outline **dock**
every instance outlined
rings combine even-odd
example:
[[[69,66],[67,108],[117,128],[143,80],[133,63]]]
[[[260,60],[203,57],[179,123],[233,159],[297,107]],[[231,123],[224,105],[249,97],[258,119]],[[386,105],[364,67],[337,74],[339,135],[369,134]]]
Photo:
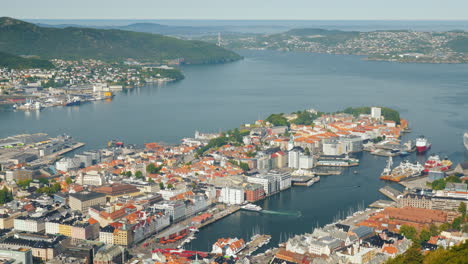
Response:
[[[380,188],[379,191],[386,196],[394,201],[397,201],[397,197],[402,194],[401,192],[389,186],[387,186]]]
[[[314,177],[302,176],[296,176],[292,178],[292,185],[297,186],[306,186],[308,187],[312,185],[320,180],[320,177],[318,176]]]
[[[264,245],[268,244],[271,239],[271,236],[269,235],[254,235],[251,239],[251,241],[247,243],[246,247],[239,253],[238,254],[239,257],[242,257],[249,256]]]
[[[396,206],[396,202],[392,201],[384,200],[378,200],[369,205],[369,207],[374,208],[379,208],[394,207]]]

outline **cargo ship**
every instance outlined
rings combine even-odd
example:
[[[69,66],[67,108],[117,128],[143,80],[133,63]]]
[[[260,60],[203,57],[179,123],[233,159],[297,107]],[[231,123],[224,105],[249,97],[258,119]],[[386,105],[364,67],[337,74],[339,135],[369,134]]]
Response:
[[[422,175],[424,168],[420,163],[412,163],[406,160],[400,163],[399,165],[392,169],[393,161],[391,156],[388,161],[386,166],[381,174],[380,179],[385,180],[391,181],[398,182],[402,180]]]
[[[424,165],[424,173],[426,174],[430,172],[428,171],[446,171],[450,169],[452,165],[452,162],[446,158],[442,160],[440,158],[438,155],[431,155]]]
[[[431,148],[431,144],[428,141],[424,136],[421,136],[416,139],[416,148],[418,153],[422,154],[429,150]]]

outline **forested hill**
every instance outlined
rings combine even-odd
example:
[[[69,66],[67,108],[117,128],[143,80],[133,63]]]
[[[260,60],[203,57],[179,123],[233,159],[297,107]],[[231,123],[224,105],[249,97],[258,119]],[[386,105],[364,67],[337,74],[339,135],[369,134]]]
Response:
[[[18,55],[34,55],[44,59],[58,58],[67,59],[99,59],[107,61],[120,61],[130,58],[144,62],[161,62],[178,58],[183,59],[186,64],[222,63],[242,59],[239,55],[233,52],[206,42],[185,40],[154,34],[117,30],[110,30],[72,27],[62,28],[50,28],[42,27],[16,19],[3,17],[0,20],[0,51]]]
[[[40,59],[32,58],[25,58],[18,56],[2,52],[0,52],[0,68],[7,67],[5,68],[16,69],[36,68],[40,68],[49,69],[54,67],[54,65],[49,61]]]

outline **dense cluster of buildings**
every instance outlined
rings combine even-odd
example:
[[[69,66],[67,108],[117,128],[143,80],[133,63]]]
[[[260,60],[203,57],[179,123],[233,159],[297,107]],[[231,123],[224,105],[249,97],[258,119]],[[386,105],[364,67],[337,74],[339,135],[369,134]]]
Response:
[[[132,88],[150,82],[165,82],[175,80],[162,75],[167,70],[175,70],[174,68],[166,66],[148,67],[123,67],[119,65],[110,65],[98,60],[67,61],[63,60],[51,60],[56,67],[52,69],[0,69],[0,94],[9,94],[2,103],[8,103],[13,104],[15,108],[25,110],[40,110],[45,107],[77,105],[87,101],[92,101],[108,99],[112,97],[114,92],[118,92],[125,88]],[[155,69],[161,71],[157,73],[152,71]]]
[[[0,208],[0,228],[5,232],[0,241],[0,248],[22,257],[32,258],[59,264],[72,260],[78,255],[69,253],[79,250],[88,263],[124,263],[127,249],[134,250],[151,238],[158,237],[160,243],[171,243],[187,235],[187,224],[198,226],[238,210],[241,205],[259,200],[292,187],[297,172],[309,171],[320,164],[324,157],[330,162],[329,166],[342,166],[341,162],[347,155],[362,151],[364,142],[379,137],[398,139],[406,124],[404,120],[398,126],[392,121],[385,120],[379,108],[372,108],[371,114],[357,116],[341,113],[318,116],[311,125],[274,126],[263,120],[242,126],[242,132],[232,131],[225,134],[202,134],[197,132],[194,138],[183,139],[180,145],[167,146],[156,143],[126,146],[121,142],[111,141],[106,149],[82,152],[58,160],[49,156],[60,151],[72,141],[69,137],[49,138],[42,135],[21,135],[1,140],[0,158],[2,182],[0,188],[5,195],[4,203]],[[407,193],[400,198],[399,207],[381,210],[352,225],[334,225],[315,230],[312,234],[291,238],[275,257],[279,259],[321,259],[327,262],[346,259],[354,263],[369,259],[382,259],[403,252],[410,242],[396,234],[403,223],[423,229],[428,224],[438,224],[458,216],[452,211],[460,201],[461,185],[448,185],[446,190],[431,194]],[[213,244],[213,254],[234,258],[247,245],[242,239],[226,238]],[[153,253],[159,260],[177,258],[171,251]],[[287,120],[295,120],[298,114],[284,115]],[[228,139],[222,144],[212,146],[219,138]],[[200,152],[207,144],[212,147]],[[171,234],[170,229],[180,230]],[[408,205],[416,209],[408,210]],[[341,161],[333,164],[333,160]]]
[[[224,45],[231,46],[242,47],[248,49],[269,49],[291,51],[304,51],[316,53],[343,54],[365,55],[376,56],[371,58],[378,58],[386,60],[444,63],[464,63],[467,59],[466,53],[455,50],[449,43],[453,40],[462,37],[466,37],[466,32],[456,32],[452,31],[446,32],[392,31],[350,32],[329,32],[311,29],[312,33],[308,34],[306,28],[303,33],[288,32],[279,36],[277,33],[271,36],[266,35],[253,35],[245,36],[243,35],[239,38],[230,38],[224,40]],[[321,39],[334,38],[340,38],[340,41],[320,41]]]

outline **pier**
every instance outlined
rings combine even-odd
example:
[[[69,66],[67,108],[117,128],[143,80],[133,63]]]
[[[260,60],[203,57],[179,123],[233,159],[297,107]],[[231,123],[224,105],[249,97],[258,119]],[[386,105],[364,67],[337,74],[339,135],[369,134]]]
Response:
[[[380,188],[379,191],[386,196],[394,201],[397,201],[397,197],[402,194],[401,192],[389,186],[387,186]]]

